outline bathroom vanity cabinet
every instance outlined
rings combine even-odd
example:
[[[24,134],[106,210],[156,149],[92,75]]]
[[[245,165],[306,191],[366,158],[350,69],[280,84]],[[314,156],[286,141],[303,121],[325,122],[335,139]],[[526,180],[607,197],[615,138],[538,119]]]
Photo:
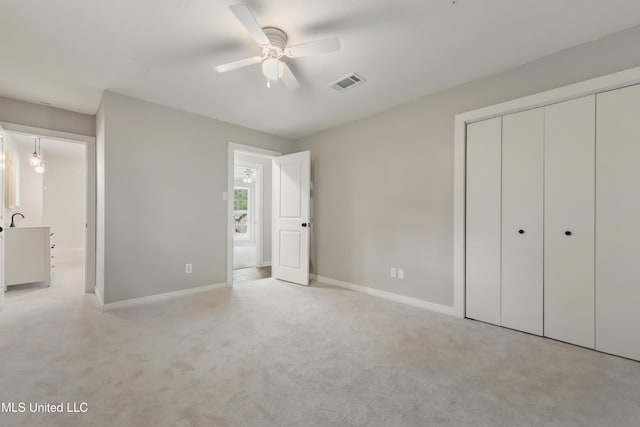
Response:
[[[7,286],[26,283],[37,282],[45,282],[48,286],[51,281],[51,254],[50,227],[20,227],[10,228],[4,228],[5,238],[5,292]]]

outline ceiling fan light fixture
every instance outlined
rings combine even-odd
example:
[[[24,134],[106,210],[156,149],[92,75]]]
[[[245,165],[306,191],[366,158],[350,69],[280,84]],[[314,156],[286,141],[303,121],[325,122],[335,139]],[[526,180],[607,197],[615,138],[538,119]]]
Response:
[[[262,63],[262,70],[264,75],[269,81],[273,80],[277,80],[283,77],[284,73],[284,63],[278,59],[273,57],[265,59]]]
[[[254,182],[254,171],[251,169],[246,169],[244,172],[243,182],[249,184]]]

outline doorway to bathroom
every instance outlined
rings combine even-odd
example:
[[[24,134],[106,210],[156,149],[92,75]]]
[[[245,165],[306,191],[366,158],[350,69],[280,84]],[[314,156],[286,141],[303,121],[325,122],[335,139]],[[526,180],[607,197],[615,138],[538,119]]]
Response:
[[[230,212],[230,246],[228,251],[230,268],[228,279],[235,283],[271,277],[271,250],[272,242],[271,238],[272,190],[272,157],[280,155],[278,153],[237,144],[230,144],[230,170],[228,199]]]
[[[3,171],[3,202],[2,217],[4,253],[3,286],[5,293],[4,303],[10,305],[12,301],[28,299],[35,304],[37,300],[45,303],[53,298],[68,297],[82,298],[87,289],[87,264],[88,188],[88,166],[87,145],[82,142],[30,133],[4,130],[2,134],[3,143],[2,156],[4,160]]]

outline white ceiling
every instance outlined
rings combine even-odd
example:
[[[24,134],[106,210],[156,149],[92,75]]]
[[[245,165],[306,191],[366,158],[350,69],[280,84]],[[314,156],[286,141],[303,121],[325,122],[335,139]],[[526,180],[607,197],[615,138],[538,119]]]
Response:
[[[247,171],[250,171],[254,178],[256,178],[257,171],[255,169],[242,166],[235,166],[234,169],[234,179],[243,179],[246,175]]]
[[[46,156],[53,156],[69,158],[84,158],[85,151],[85,147],[82,143],[71,142],[60,140],[41,138],[40,143],[41,153],[46,164]],[[34,149],[34,136],[21,134],[13,134],[13,133],[6,136],[21,146],[28,148],[32,153]]]
[[[276,26],[288,33],[291,45],[331,36],[340,36],[341,52],[290,60],[291,67],[303,85],[299,91],[289,92],[280,83],[267,89],[258,65],[221,75],[210,69],[214,65],[260,54],[256,44],[227,8],[240,0],[34,0],[30,1],[0,0],[0,95],[35,102],[46,102],[58,107],[93,114],[105,89],[295,139],[375,113],[418,97],[517,66],[528,61],[640,24],[640,1],[634,0],[458,0],[454,5],[452,0],[244,0],[263,26]],[[327,85],[351,72],[362,74],[369,82],[343,94],[330,90]]]

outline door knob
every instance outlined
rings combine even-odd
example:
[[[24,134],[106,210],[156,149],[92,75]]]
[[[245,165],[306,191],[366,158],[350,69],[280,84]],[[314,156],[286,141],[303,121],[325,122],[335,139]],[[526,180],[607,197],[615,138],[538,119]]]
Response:
[[[572,232],[570,231],[565,231],[564,235],[565,234],[567,236],[571,236],[572,234]]]
[[[300,224],[303,226],[301,227],[307,227],[307,225],[309,224],[305,223]]]
[[[518,232],[520,234],[524,234],[524,230],[523,229],[519,229]]]
[[[0,226],[0,232],[4,231],[3,230],[3,227]]]

